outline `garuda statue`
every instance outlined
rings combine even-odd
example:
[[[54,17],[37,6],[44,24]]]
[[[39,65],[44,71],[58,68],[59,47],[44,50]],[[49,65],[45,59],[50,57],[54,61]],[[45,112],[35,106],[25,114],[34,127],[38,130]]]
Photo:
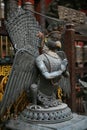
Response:
[[[69,77],[67,67],[68,62],[64,52],[56,50],[62,45],[59,41],[54,41],[50,39],[48,39],[45,46],[47,46],[48,50],[44,50],[42,54],[39,54],[39,48],[41,44],[40,44],[42,40],[41,35],[37,36],[38,33],[41,32],[41,28],[35,18],[33,14],[28,10],[24,10],[21,8],[12,14],[11,13],[5,23],[10,38],[12,42],[13,46],[15,50],[15,56],[10,75],[6,86],[4,95],[1,103],[0,104],[0,116],[1,118],[10,111],[15,111],[17,110],[13,110],[14,106],[14,104],[19,105],[15,103],[18,101],[20,102],[20,97],[23,92],[26,92],[29,98],[33,99],[33,101],[25,106],[20,113],[19,118],[24,121],[28,122],[51,123],[61,122],[72,118],[72,116],[70,108],[65,104],[56,99],[57,90],[59,86],[63,89],[64,92],[69,93],[70,89]],[[23,102],[20,106],[21,107],[23,106]],[[24,103],[27,101],[22,98],[25,102]],[[31,94],[31,97],[28,95]]]

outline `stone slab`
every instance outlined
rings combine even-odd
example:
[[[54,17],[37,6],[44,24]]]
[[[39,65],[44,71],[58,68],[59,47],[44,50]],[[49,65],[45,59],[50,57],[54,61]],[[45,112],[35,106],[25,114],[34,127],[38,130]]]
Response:
[[[13,130],[87,130],[87,116],[80,115],[74,114],[73,113],[73,118],[71,120],[60,123],[52,124],[37,124],[33,123],[35,124],[28,123],[18,120],[12,120],[8,121],[8,123],[6,125],[6,130],[8,129]]]

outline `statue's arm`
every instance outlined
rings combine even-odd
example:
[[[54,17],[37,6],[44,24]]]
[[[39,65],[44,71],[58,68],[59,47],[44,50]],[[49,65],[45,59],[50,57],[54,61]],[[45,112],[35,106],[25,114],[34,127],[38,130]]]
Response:
[[[38,57],[36,60],[36,64],[40,71],[43,76],[47,79],[52,79],[61,75],[62,75],[63,71],[64,70],[53,71],[55,72],[49,72],[43,60],[42,61],[40,57],[40,60]]]
[[[60,71],[49,72],[51,73],[47,72],[44,72],[43,75],[46,79],[52,79],[61,75],[62,74],[62,70],[58,70]]]

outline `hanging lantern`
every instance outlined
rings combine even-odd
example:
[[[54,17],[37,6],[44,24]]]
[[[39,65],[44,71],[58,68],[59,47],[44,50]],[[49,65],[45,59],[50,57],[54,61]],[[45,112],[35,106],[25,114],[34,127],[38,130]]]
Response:
[[[83,42],[78,42],[75,46],[75,51],[76,63],[77,63],[79,67],[83,66]]]

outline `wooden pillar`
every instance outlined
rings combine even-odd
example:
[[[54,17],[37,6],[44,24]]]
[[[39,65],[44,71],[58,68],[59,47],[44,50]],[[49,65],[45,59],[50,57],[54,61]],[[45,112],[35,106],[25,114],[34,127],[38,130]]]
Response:
[[[45,14],[46,4],[46,0],[39,0],[39,2],[35,3],[35,11],[41,13],[41,14]],[[43,30],[45,30],[45,25],[46,21],[45,23],[45,17],[39,14],[35,14],[37,20],[40,24],[41,25]]]
[[[75,45],[74,47],[75,41],[74,42],[75,34],[75,30],[73,29],[73,25],[68,25],[70,24],[66,25],[66,29],[64,37],[64,49],[68,59],[69,65],[70,78],[71,86],[71,94],[69,103],[71,108],[73,112],[76,112],[76,98],[75,85],[75,81],[76,83],[75,78]]]

